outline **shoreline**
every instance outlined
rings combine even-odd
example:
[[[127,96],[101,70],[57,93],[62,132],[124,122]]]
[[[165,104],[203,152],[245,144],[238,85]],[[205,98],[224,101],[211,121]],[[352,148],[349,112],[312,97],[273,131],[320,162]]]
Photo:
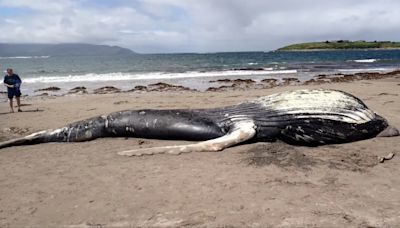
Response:
[[[185,86],[180,83],[168,83],[167,80],[156,80],[152,83],[145,84],[145,83],[137,85],[130,89],[126,90],[111,85],[107,85],[90,89],[84,86],[77,86],[71,89],[67,90],[64,88],[55,86],[51,86],[40,88],[34,91],[34,95],[23,95],[23,97],[57,96],[88,94],[126,93],[137,92],[180,92],[184,91],[199,92],[211,92],[235,90],[264,89],[292,85],[305,85],[344,82],[352,82],[362,80],[376,80],[386,78],[396,77],[400,74],[400,70],[393,70],[395,71],[381,72],[362,72],[350,74],[341,73],[321,74],[313,76],[306,80],[302,80],[294,75],[287,75],[287,77],[258,77],[250,76],[236,77],[232,79],[228,78],[218,77],[219,79],[206,78],[202,80],[209,85],[206,89],[200,90],[189,86]],[[0,98],[7,100],[5,91],[0,91]]]
[[[82,227],[97,226],[168,227],[172,226],[211,227],[231,226],[238,227],[249,225],[257,227],[278,226],[338,226],[342,227],[353,226],[396,227],[400,222],[399,199],[400,183],[395,173],[400,173],[399,137],[387,138],[375,138],[352,143],[311,147],[292,146],[278,142],[242,144],[217,153],[191,153],[178,156],[160,155],[129,158],[118,156],[117,152],[130,149],[184,144],[188,141],[156,140],[136,138],[103,138],[87,142],[75,143],[50,143],[0,149],[0,196],[0,227],[42,227],[67,226]],[[400,74],[394,74],[390,76],[369,75],[370,80],[357,80],[362,75],[343,76],[326,83],[313,82],[306,85],[292,84],[268,88],[234,87],[213,92],[174,91],[164,92],[159,91],[55,96],[31,96],[21,99],[24,112],[8,114],[8,103],[0,104],[0,141],[6,140],[46,129],[54,129],[76,121],[116,111],[132,109],[162,109],[207,108],[226,106],[287,90],[321,88],[343,90],[360,98],[368,106],[395,126],[400,128]],[[387,156],[390,152],[396,154],[393,159],[380,164],[378,158]],[[325,76],[319,76],[316,80],[326,81]],[[244,78],[241,84],[246,85]]]

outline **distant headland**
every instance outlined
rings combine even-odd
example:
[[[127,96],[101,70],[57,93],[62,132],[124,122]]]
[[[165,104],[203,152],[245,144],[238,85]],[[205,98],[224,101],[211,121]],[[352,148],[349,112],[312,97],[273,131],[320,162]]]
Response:
[[[400,49],[400,42],[382,41],[359,41],[339,40],[334,41],[313,42],[294,44],[290,45],[277,49],[279,51],[304,51],[325,50],[341,50],[364,49]]]
[[[123,48],[118,46],[100,45],[89,44],[81,43],[72,43],[50,44],[37,44],[21,43],[17,44],[9,43],[0,43],[0,57],[28,56],[106,56],[125,55],[129,55],[136,54],[131,49]]]

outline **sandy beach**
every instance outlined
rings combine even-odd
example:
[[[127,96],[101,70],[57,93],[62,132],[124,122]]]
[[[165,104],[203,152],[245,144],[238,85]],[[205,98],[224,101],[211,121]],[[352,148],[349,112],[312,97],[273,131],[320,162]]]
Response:
[[[280,142],[247,144],[233,147],[217,153],[191,153],[177,156],[163,155],[136,157],[121,157],[116,152],[130,149],[189,143],[184,141],[169,141],[127,138],[107,138],[81,143],[53,143],[0,149],[0,227],[172,227],[264,227],[268,226],[285,227],[303,226],[332,227],[394,227],[400,225],[400,137],[377,138],[346,144],[321,146],[312,148],[287,145]],[[232,90],[217,92],[180,91],[176,92],[139,92],[100,94],[74,94],[56,97],[52,96],[29,96],[22,99],[24,112],[9,114],[8,103],[4,102],[0,105],[0,142],[45,129],[61,127],[68,123],[94,116],[120,110],[145,108],[158,109],[183,108],[209,108],[229,105],[282,91],[306,88],[326,88],[342,90],[353,94],[362,99],[370,108],[386,118],[393,125],[400,129],[400,75],[384,79],[320,84],[279,86],[273,88]],[[395,152],[393,159],[380,163],[377,158]]]

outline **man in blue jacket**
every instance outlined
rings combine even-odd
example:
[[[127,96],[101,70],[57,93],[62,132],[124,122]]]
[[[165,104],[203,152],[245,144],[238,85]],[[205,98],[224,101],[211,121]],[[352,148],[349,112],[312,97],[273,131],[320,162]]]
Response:
[[[20,86],[22,82],[22,81],[18,75],[13,73],[13,69],[9,68],[6,70],[6,74],[4,77],[4,84],[7,88],[8,95],[11,112],[14,112],[13,105],[13,97],[15,96],[17,101],[18,111],[19,112],[23,111],[20,108],[20,98],[21,94],[20,90]]]

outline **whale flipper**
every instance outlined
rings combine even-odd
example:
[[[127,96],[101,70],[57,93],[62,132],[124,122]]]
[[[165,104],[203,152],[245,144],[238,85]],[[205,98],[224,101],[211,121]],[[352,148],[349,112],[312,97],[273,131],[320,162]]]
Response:
[[[199,152],[215,152],[220,151],[231,146],[235,145],[253,138],[256,133],[256,126],[252,120],[244,120],[233,125],[231,130],[225,135],[221,137],[197,143],[185,145],[158,147],[139,149],[123,151],[118,153],[119,155],[130,156],[137,156],[159,154],[171,154],[178,155],[182,153]]]

